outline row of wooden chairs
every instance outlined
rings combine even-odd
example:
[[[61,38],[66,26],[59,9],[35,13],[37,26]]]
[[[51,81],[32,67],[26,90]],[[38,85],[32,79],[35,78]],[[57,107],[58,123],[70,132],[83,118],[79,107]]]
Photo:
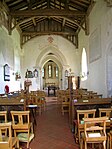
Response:
[[[78,137],[79,143],[81,138],[81,133],[84,132],[84,120],[82,119],[87,118],[93,118],[94,119],[96,114],[94,113],[96,113],[96,109],[93,109],[89,110],[77,110],[77,120],[74,120],[75,128],[75,135],[76,137],[78,131]],[[102,117],[104,117],[105,116],[110,118],[111,116],[112,108],[99,108],[99,118]],[[108,122],[110,121],[106,122],[106,129],[110,129],[110,122]]]
[[[27,95],[28,100],[26,100],[27,104],[26,102],[27,105],[32,104],[33,104],[38,106],[39,114],[40,115],[41,115],[43,110],[44,112],[46,108],[46,100],[44,96],[34,95],[29,95],[31,94]]]
[[[0,127],[0,134],[1,132],[0,137],[1,137],[0,140],[0,149],[10,149],[14,148],[11,146],[17,145],[18,149],[19,147],[19,142],[18,144],[19,140],[21,142],[26,142],[27,144],[27,148],[29,148],[29,144],[30,142],[34,137],[33,126],[31,122],[30,123],[29,115],[30,111],[9,111],[11,112],[12,122],[7,122],[7,111],[0,111],[0,115],[2,122],[1,120]],[[8,131],[9,136],[8,140],[5,140],[3,134],[5,134],[6,137],[5,138],[7,138],[7,129]],[[14,137],[12,137],[12,135],[14,131]],[[13,132],[12,133],[12,130],[13,130]],[[11,131],[11,127],[12,129]]]
[[[69,114],[70,104],[70,90],[58,90],[57,93],[57,103],[61,105],[61,110],[63,116],[65,112],[68,112]],[[92,100],[94,98],[101,98],[102,96],[103,95],[98,95],[97,93],[92,91],[88,91],[84,89],[85,90],[81,89],[76,89],[78,90],[73,90],[72,97],[74,99],[80,100],[81,99],[91,99]]]
[[[41,115],[43,110],[44,112],[46,108],[46,101],[45,97],[33,95],[27,94],[29,95],[23,95],[25,96],[22,95],[21,97],[21,95],[17,97],[10,97],[10,100],[19,100],[24,99],[25,101],[25,107],[26,109],[29,104],[33,104],[37,105],[38,109],[37,107],[37,111],[39,114],[40,115]],[[7,100],[8,101],[9,100],[8,97],[2,97],[4,98],[1,97],[0,99]]]
[[[41,115],[43,110],[45,111],[46,107],[46,100],[45,96],[46,98],[46,93],[43,91],[39,90],[33,91],[31,91],[28,93],[26,95],[22,89],[22,92],[20,92],[18,97],[15,98],[18,99],[18,98],[21,99],[25,99],[26,101],[26,106],[29,106],[27,105],[32,104],[37,105],[38,109],[37,107],[37,113],[38,111],[40,116]]]

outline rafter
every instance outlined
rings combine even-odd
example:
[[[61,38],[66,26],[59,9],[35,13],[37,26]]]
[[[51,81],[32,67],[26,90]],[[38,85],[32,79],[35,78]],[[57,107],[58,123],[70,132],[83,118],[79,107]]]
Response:
[[[72,42],[77,48],[78,46],[78,34],[82,28],[82,30],[84,30],[86,35],[90,34],[89,33],[89,15],[95,3],[94,0],[15,0],[17,1],[11,0],[4,0],[0,1],[0,7],[1,5],[0,10],[5,11],[8,17],[8,29],[10,34],[15,28],[18,29],[19,27],[19,32],[21,36],[21,44],[23,44],[28,41],[32,38],[36,36],[51,34],[60,35]],[[110,5],[112,0],[104,0],[110,3]],[[26,33],[27,35],[22,35]]]

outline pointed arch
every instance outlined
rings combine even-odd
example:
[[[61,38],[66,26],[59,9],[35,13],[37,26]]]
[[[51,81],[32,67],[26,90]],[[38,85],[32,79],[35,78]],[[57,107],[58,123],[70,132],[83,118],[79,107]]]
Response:
[[[38,57],[36,61],[36,66],[41,67],[42,67],[43,64],[47,61],[51,59],[52,61],[52,58],[54,62],[57,63],[61,64],[63,67],[63,65],[67,65],[67,61],[65,57],[58,48],[52,45],[53,46],[49,45],[51,46],[44,47],[44,48],[40,50],[42,51]],[[51,55],[49,54],[52,53]]]

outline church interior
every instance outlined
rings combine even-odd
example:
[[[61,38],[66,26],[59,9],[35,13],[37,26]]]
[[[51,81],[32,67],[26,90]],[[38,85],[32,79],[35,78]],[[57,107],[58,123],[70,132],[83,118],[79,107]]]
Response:
[[[112,149],[112,0],[0,0],[0,149],[8,149],[15,148],[27,149],[25,148],[34,149],[92,149],[94,142],[96,149],[99,149],[99,143],[101,148],[108,149]],[[95,137],[87,135],[87,131],[94,128],[88,128],[87,123],[95,123],[95,127],[99,123],[100,128],[104,133],[103,137],[99,132],[95,130]],[[9,130],[8,135],[9,140],[15,139],[14,143],[9,141],[5,145],[3,135],[7,135],[7,130]],[[83,114],[83,118],[79,115]],[[5,115],[5,120],[2,119]]]

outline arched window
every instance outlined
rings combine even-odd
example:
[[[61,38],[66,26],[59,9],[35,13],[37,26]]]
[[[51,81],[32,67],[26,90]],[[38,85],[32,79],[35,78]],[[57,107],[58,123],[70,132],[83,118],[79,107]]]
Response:
[[[45,68],[42,68],[42,76],[44,79],[45,75]]]
[[[81,68],[82,68],[81,75],[81,79],[82,81],[87,80],[87,56],[85,48],[83,48],[82,53],[82,60],[81,65],[82,63]]]
[[[48,77],[51,78],[52,76],[52,65],[48,65]]]
[[[59,74],[58,67],[56,65],[56,78],[58,78]]]

